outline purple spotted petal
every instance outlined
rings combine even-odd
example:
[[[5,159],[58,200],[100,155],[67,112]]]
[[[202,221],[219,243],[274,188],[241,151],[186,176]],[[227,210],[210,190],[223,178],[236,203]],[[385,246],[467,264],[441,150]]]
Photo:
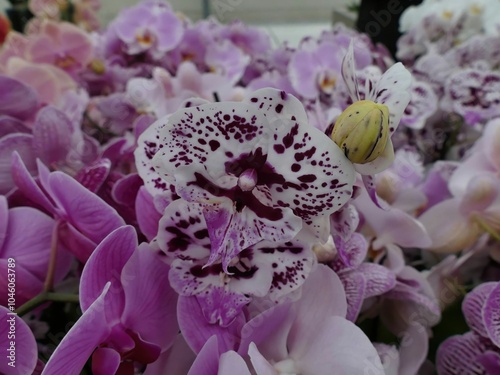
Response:
[[[400,120],[403,115],[405,109],[410,101],[411,96],[409,90],[411,85],[412,79],[411,73],[400,63],[396,63],[384,73],[378,82],[372,94],[366,99],[385,105],[389,108],[389,132],[392,135],[399,125]]]
[[[277,171],[268,182],[273,199],[280,205],[291,208],[296,215],[306,220],[319,216],[329,215],[342,207],[351,197],[355,174],[351,164],[340,149],[323,133],[314,127],[307,125],[307,117],[300,102],[294,97],[278,90],[264,89],[253,93],[250,98],[251,103],[266,112],[266,116],[274,129],[273,136],[268,152],[267,162]]]
[[[240,213],[233,208],[230,203],[226,202],[222,204],[204,207],[203,214],[206,222],[211,243],[211,253],[207,264],[210,265],[221,259],[224,270],[226,273],[231,260],[245,249],[259,242],[262,238],[259,229],[262,226],[265,231],[265,225],[260,225],[256,222],[252,211],[248,210],[244,210]]]
[[[246,304],[250,302],[251,299],[241,294],[229,291],[221,287],[212,287],[196,295],[196,297],[206,321],[212,324],[217,324],[223,327],[228,327],[240,315],[241,311]]]
[[[158,150],[164,146],[160,142],[160,134],[163,128],[167,125],[168,117],[164,117],[151,125],[141,135],[138,140],[138,145],[134,152],[134,154],[137,170],[145,185],[149,193],[153,196],[166,191],[170,191],[170,185],[167,181],[171,181],[171,178],[166,177],[165,175],[161,176],[155,170],[152,165],[152,160]]]
[[[262,297],[267,295],[271,286],[273,275],[273,265],[272,261],[279,248],[281,253],[286,252],[286,245],[281,249],[278,244],[268,243],[269,248],[265,247],[265,241],[258,244],[261,248],[250,248],[241,253],[238,258],[238,262],[232,264],[228,269],[229,275],[224,273],[222,265],[218,263],[211,265],[206,265],[206,260],[189,260],[177,259],[173,261],[169,277],[170,282],[172,286],[179,294],[187,296],[195,295],[211,287],[224,287],[229,291],[252,296],[258,296]],[[289,264],[293,267],[291,260]]]
[[[311,248],[313,241],[300,240],[301,235],[299,234],[296,239],[282,244],[275,244],[264,241],[253,247],[254,251],[254,263],[260,264],[260,269],[264,269],[272,274],[272,280],[269,292],[269,297],[273,300],[277,301],[284,296],[298,289],[308,277],[316,263],[316,258]]]
[[[210,239],[205,220],[203,216],[201,205],[194,203],[190,203],[183,200],[176,200],[169,205],[165,210],[162,218],[159,223],[159,227],[157,241],[160,248],[168,257],[178,257],[182,259],[206,259],[210,254]]]
[[[396,281],[396,276],[393,272],[386,268],[377,264],[367,263],[362,263],[357,269],[357,271],[362,273],[366,279],[365,298],[373,297],[384,294],[390,290],[395,287]]]
[[[498,284],[489,294],[486,300],[485,304],[483,308],[483,321],[488,335],[491,340],[497,347],[500,346],[500,288]]]
[[[478,357],[488,349],[492,345],[472,332],[459,336],[453,336],[444,341],[440,346],[437,352],[436,363],[439,375],[454,375],[459,374],[482,375],[486,375],[484,368],[478,361]]]
[[[431,86],[425,82],[419,81],[414,81],[411,87],[411,99],[408,105],[404,111],[404,113],[401,119],[401,123],[412,129],[423,129],[427,119],[433,115],[437,111],[439,100]]]
[[[473,113],[483,119],[489,119],[500,115],[500,75],[496,72],[475,70],[473,69],[466,69],[458,72],[450,77],[445,86],[446,96],[452,103],[452,109],[462,116]]]
[[[176,259],[172,262],[169,274],[169,282],[176,292],[183,296],[191,296],[196,295],[208,288],[225,284],[222,280],[221,273],[223,272],[220,264],[204,267],[206,261],[198,261],[190,260]]]
[[[238,257],[238,262],[233,262],[227,269],[228,274],[222,277],[224,271],[221,264],[206,265],[203,259],[192,261],[183,259],[188,255],[178,254],[183,258],[174,260],[169,276],[171,284],[181,295],[195,295],[211,287],[224,287],[228,290],[242,294],[262,297],[267,295],[276,300],[300,287],[310,272],[315,262],[315,257],[311,249],[312,241],[304,234],[289,242],[279,243],[263,241],[243,251]],[[190,247],[199,240],[192,238]],[[190,241],[189,237],[184,237],[185,241]]]
[[[473,331],[480,336],[488,338],[488,333],[485,328],[485,324],[483,321],[483,315],[482,313],[489,295],[495,288],[497,284],[496,282],[488,282],[479,285],[472,291],[465,296],[462,305],[462,310],[468,325],[471,329]]]

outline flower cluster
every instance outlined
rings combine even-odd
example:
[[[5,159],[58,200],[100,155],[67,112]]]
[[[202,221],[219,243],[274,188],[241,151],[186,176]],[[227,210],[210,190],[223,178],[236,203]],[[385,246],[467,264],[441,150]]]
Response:
[[[160,0],[146,0],[121,12],[104,30],[96,24],[97,1],[73,1],[71,18],[65,1],[31,1],[32,18],[24,34],[10,31],[0,49],[0,231],[1,307],[0,348],[11,356],[0,362],[0,373],[20,375],[137,374],[221,375],[240,374],[428,374],[493,374],[500,371],[498,325],[500,213],[500,131],[499,92],[500,38],[490,1],[455,7],[444,1],[409,9],[402,19],[398,56],[405,62],[394,62],[383,46],[373,44],[368,37],[339,24],[315,38],[305,37],[296,48],[285,44],[273,46],[267,33],[238,21],[224,25],[213,19],[193,22]],[[14,351],[10,334],[15,329]]]

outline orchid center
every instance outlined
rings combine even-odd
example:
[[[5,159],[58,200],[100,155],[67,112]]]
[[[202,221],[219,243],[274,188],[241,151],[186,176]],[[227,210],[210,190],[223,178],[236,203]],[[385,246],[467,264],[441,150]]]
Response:
[[[154,43],[155,39],[154,35],[147,29],[143,29],[145,30],[139,31],[136,35],[136,40],[140,45],[144,47],[148,47],[152,45]]]
[[[238,181],[238,185],[242,191],[249,191],[253,190],[257,183],[257,173],[255,169],[251,168],[250,168],[246,170],[239,176]]]
[[[319,74],[318,79],[318,85],[321,90],[325,93],[330,94],[333,92],[336,82],[336,76],[331,72],[327,71]]]
[[[63,53],[62,53],[57,56],[55,60],[55,64],[62,69],[68,69],[75,65],[76,64],[76,60],[70,55]]]

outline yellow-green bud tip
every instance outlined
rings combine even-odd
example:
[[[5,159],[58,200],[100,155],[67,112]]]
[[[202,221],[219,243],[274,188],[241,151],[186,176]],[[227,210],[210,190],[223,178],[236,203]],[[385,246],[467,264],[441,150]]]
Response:
[[[338,117],[331,135],[332,140],[342,149],[345,155],[351,162],[359,164],[364,164],[375,160],[384,150],[389,137],[389,111],[387,106],[367,100],[362,100],[352,104]]]

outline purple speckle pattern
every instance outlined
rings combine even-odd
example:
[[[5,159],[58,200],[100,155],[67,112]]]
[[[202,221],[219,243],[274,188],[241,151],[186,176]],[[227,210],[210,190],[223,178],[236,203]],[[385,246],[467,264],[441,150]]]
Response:
[[[186,109],[172,115],[165,126],[157,126],[159,141],[152,163],[155,172],[174,185],[180,197],[190,202],[196,202],[204,205],[203,213],[207,224],[212,244],[212,255],[208,264],[221,260],[226,271],[230,261],[246,248],[262,240],[285,242],[291,240],[302,227],[303,220],[308,221],[320,216],[326,216],[341,208],[351,196],[355,175],[352,165],[345,157],[340,149],[324,134],[308,124],[307,117],[301,103],[294,97],[276,89],[264,89],[255,92],[243,103],[214,103]],[[248,178],[250,174],[255,182],[254,188],[248,188]],[[244,183],[238,180],[245,177]]]
[[[230,264],[224,266],[224,262],[209,262],[212,256],[209,231],[203,212],[203,205],[182,200],[173,201],[166,209],[160,223],[156,242],[165,261],[170,264],[169,279],[171,285],[181,296],[200,296],[199,302],[204,304],[204,313],[208,319],[224,324],[236,316],[244,305],[241,301],[249,302],[249,298],[270,296],[271,300],[276,301],[299,288],[312,270],[316,261],[312,247],[313,243],[307,235],[285,242],[261,241],[254,245],[248,247],[232,259]],[[223,304],[212,303],[210,298],[227,301]],[[224,298],[218,293],[222,290],[227,291]],[[215,295],[213,289],[220,290]]]

